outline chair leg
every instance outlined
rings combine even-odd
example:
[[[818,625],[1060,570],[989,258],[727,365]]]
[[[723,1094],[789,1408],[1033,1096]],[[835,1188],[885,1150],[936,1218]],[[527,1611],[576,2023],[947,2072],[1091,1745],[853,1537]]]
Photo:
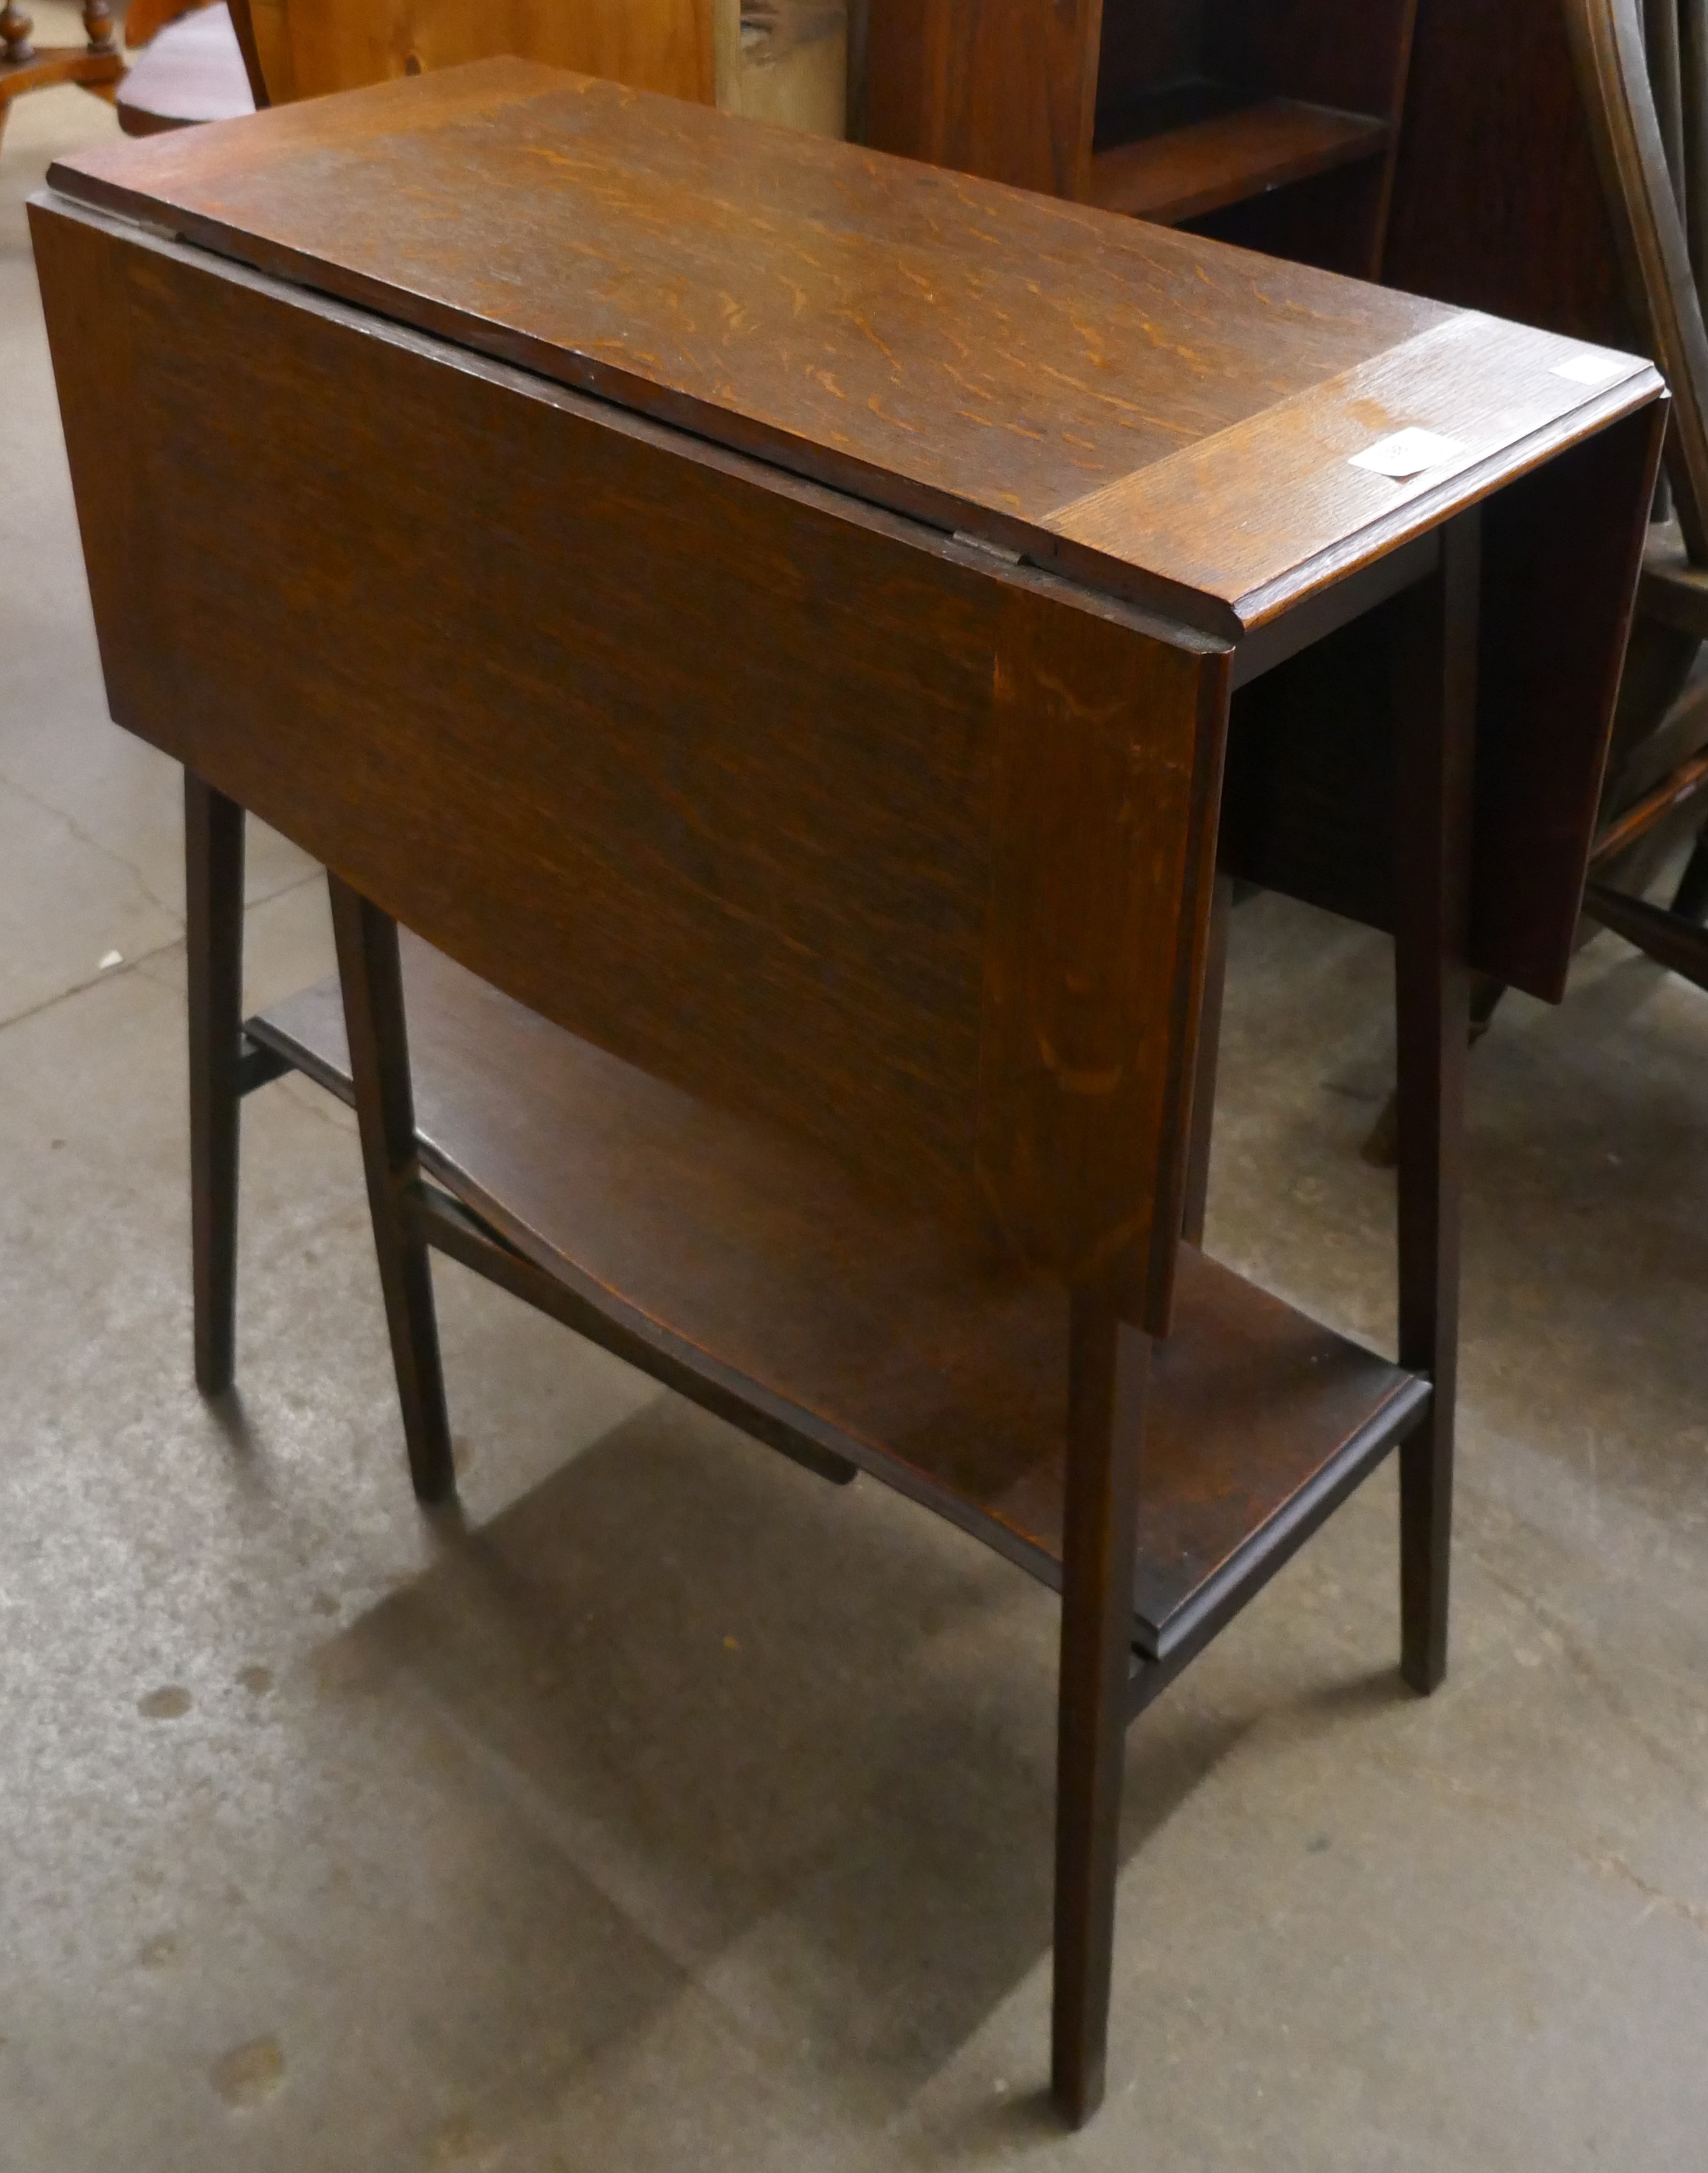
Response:
[[[1592,880],[1586,892],[1586,909],[1595,919],[1667,971],[1676,973],[1698,988],[1708,991],[1708,933],[1695,924],[1640,898],[1628,897]]]
[[[186,933],[195,1375],[200,1392],[211,1397],[230,1388],[235,1374],[235,1242],[238,1205],[245,817],[243,809],[186,769],[185,775]]]
[[[1708,917],[1708,826],[1698,836],[1672,903],[1671,912],[1700,927]]]
[[[393,920],[329,872],[328,882],[371,1221],[413,1481],[418,1498],[430,1504],[449,1496],[455,1485],[427,1246],[411,1229],[403,1210],[403,1189],[417,1173],[415,1129],[397,925]]]
[[[1138,1480],[1150,1339],[1120,1321],[1113,1300],[1100,1292],[1074,1292],[1070,1335],[1070,1398],[1059,1701],[1051,2094],[1068,2121],[1078,2128],[1097,2110],[1104,2095],[1118,1847],[1131,1654]]]
[[[1460,1268],[1464,1096],[1469,1036],[1469,976],[1466,961],[1470,898],[1479,562],[1477,515],[1462,515],[1443,532],[1440,570],[1412,592],[1396,660],[1397,774],[1396,960],[1400,1362],[1430,1376],[1435,1390],[1424,1423],[1401,1447],[1401,1571],[1403,1679],[1421,1696],[1437,1688],[1446,1669]]]

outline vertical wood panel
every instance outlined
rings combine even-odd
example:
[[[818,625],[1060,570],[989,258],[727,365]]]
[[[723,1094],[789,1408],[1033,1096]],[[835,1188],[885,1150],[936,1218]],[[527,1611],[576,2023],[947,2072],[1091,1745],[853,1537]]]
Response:
[[[1225,654],[1176,649],[1114,606],[970,554],[925,531],[463,355],[457,358],[219,263],[43,215],[39,243],[80,508],[116,569],[130,568],[146,530],[145,593],[98,583],[114,714],[287,833],[405,924],[517,1000],[660,1077],[826,1146],[852,1169],[958,1217],[992,1215],[1022,1252],[1078,1274],[1130,1256],[1133,1306],[1165,1308],[1179,1221],[1179,1159],[1225,693]],[[108,457],[109,355],[132,354],[126,460]],[[1153,1278],[1149,1252],[1157,1216],[1167,1236]]]
[[[874,147],[1057,196],[1078,198],[1085,193],[1103,0],[871,0],[866,139]]]
[[[1419,0],[1383,278],[1402,289],[1616,346],[1629,335],[1613,235],[1568,47],[1562,0]]]
[[[1020,594],[1010,598],[997,668],[995,837],[992,914],[986,957],[980,1096],[980,1176],[1001,1222],[1080,1281],[1110,1275],[1156,1333],[1165,1324],[1181,1174],[1165,1143],[1182,1133],[1213,860],[1212,835],[1227,701],[1225,659],[1181,651],[1095,617],[1066,619]],[[1153,1225],[1167,1233],[1153,1274]]]
[[[1473,925],[1501,932],[1504,957],[1530,973],[1505,976],[1555,1001],[1562,996],[1601,786],[1608,719],[1619,682],[1667,410],[1657,407],[1630,418],[1514,484],[1488,504],[1484,518],[1484,618],[1500,636],[1484,643],[1478,704],[1478,795]],[[1533,871],[1546,865],[1559,871],[1554,883],[1538,884]]]

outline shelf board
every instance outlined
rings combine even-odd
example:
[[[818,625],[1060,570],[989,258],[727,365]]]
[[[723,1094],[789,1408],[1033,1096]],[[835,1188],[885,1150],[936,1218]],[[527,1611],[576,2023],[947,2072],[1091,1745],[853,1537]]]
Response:
[[[823,1156],[707,1106],[575,1038],[406,936],[404,962],[418,1127],[426,1172],[520,1254],[566,1286],[576,1325],[719,1410],[756,1412],[762,1437],[840,1455],[938,1511],[1048,1583],[1061,1583],[1068,1297],[1061,1286],[979,1257],[932,1224],[863,1195]],[[1428,1386],[1189,1248],[1181,1263],[1175,1331],[1159,1348],[1142,1467],[1133,1642],[1145,1657],[1161,1660],[1243,1600],[1419,1415]],[[349,1101],[347,1047],[337,984],[329,980],[249,1022],[252,1037]]]
[[[1380,119],[1288,100],[1231,100],[1233,94],[1190,84],[1158,94],[1144,108],[1123,116],[1127,140],[1111,143],[1093,154],[1089,200],[1099,206],[1170,225],[1198,217],[1277,187],[1382,154],[1390,138],[1390,126]]]

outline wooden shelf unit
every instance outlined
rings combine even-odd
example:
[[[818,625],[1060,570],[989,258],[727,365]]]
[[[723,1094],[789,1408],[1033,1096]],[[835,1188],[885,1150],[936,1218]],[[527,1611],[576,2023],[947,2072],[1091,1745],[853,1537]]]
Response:
[[[715,1410],[736,1383],[749,1431],[758,1386],[771,1444],[812,1465],[844,1459],[931,1507],[1047,1584],[1061,1587],[1068,1302],[1060,1281],[958,1251],[928,1218],[863,1194],[830,1158],[711,1107],[576,1038],[406,934],[403,952],[417,1122],[425,1169],[468,1216],[423,1200],[424,1234],[619,1355]],[[1422,1415],[1428,1382],[1340,1336],[1190,1248],[1182,1254],[1174,1333],[1159,1345],[1142,1476],[1133,1606],[1134,1702],[1143,1703],[1271,1576]],[[353,1104],[345,1020],[335,977],[247,1022],[251,1040]]]
[[[993,0],[871,0],[866,135],[873,146],[1170,224],[1191,224],[1218,237],[1365,277],[1380,267],[1417,0],[1104,0],[1104,5],[997,6]]]
[[[1135,129],[1105,147],[1094,146],[1088,199],[1100,207],[1173,226],[1340,167],[1385,157],[1393,132],[1386,121],[1285,99],[1255,99],[1223,92],[1222,110],[1197,119]]]

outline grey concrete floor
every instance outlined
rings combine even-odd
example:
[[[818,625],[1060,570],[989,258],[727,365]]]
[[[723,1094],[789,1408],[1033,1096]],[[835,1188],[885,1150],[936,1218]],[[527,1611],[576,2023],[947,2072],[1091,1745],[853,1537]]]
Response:
[[[462,1523],[424,1521],[406,1486],[353,1138],[343,1114],[300,1082],[270,1087],[246,1111],[240,1399],[209,1410],[189,1383],[177,774],[107,725],[20,207],[52,152],[109,132],[105,111],[69,89],[24,102],[0,152],[0,2166],[8,2173],[391,2173],[413,2168],[850,2173],[1011,2165],[1181,2173],[1703,2169],[1708,2154],[1708,1002],[1600,939],[1560,1011],[1514,1000],[1475,1058],[1455,1669],[1430,1702],[1397,1689],[1392,1477],[1368,1486],[1131,1736],[1110,2104],[1069,2139],[1044,2115],[1054,1603],[996,1559],[868,1483],[833,1493],[450,1267],[439,1282],[464,1484]],[[1381,941],[1274,899],[1240,912],[1211,1221],[1215,1248],[1349,1329],[1382,1340],[1391,1315],[1391,1185],[1356,1154],[1385,1085],[1388,963]],[[260,836],[251,860],[250,978],[265,1000],[328,965],[321,887],[290,847]]]

